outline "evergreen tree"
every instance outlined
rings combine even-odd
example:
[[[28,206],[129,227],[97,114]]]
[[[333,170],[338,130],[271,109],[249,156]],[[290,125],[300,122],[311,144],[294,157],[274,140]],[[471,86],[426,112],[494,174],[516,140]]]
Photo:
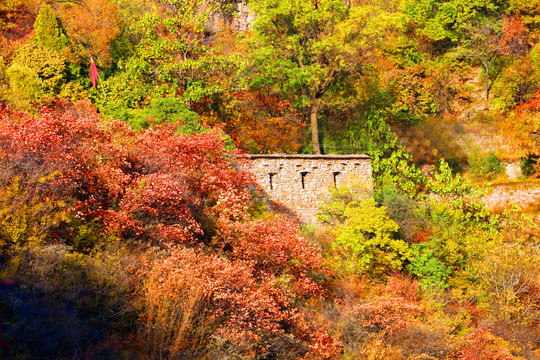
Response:
[[[49,5],[43,4],[40,9],[38,15],[34,24],[34,28],[36,32],[36,40],[41,44],[52,49],[59,51],[69,45],[69,40],[63,31],[53,11]]]

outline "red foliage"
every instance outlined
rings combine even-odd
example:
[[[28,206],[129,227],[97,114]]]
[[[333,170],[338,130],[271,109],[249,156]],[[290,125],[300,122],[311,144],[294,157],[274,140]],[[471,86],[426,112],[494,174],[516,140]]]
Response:
[[[410,302],[414,302],[418,301],[419,297],[419,286],[417,281],[411,280],[411,276],[404,276],[398,273],[397,273],[392,276],[388,277],[386,287],[386,292],[392,295],[401,297]]]
[[[321,273],[327,273],[319,249],[299,235],[297,223],[291,219],[277,217],[273,219],[242,223],[237,223],[230,227],[228,233],[223,236],[224,241],[232,248],[230,259],[246,261],[252,264],[260,276],[270,275],[280,278],[281,282],[290,287],[291,293],[299,297],[322,296],[322,289],[307,276],[312,272]]]
[[[400,331],[405,330],[414,323],[416,317],[421,314],[421,310],[419,302],[418,282],[412,280],[408,277],[403,277],[399,273],[388,278],[388,282],[380,295],[370,297],[361,302],[352,302],[346,301],[340,306],[343,313],[348,314],[358,320],[358,327],[361,327],[374,334],[381,337],[391,336]]]
[[[459,351],[449,358],[456,360],[480,360],[484,359],[497,360],[510,360],[514,359],[509,350],[505,348],[503,340],[493,335],[489,330],[484,327],[480,327],[464,338],[464,342]]]
[[[516,112],[520,113],[525,112],[536,112],[540,110],[540,90],[538,90],[531,98],[524,103],[520,104],[515,108]]]
[[[147,339],[154,344],[152,354],[164,344],[170,352],[182,352],[188,347],[197,348],[212,335],[240,344],[251,352],[264,354],[266,339],[284,334],[298,345],[299,356],[322,359],[336,358],[341,350],[339,343],[308,320],[295,306],[298,299],[322,295],[322,289],[313,279],[312,273],[327,274],[319,249],[300,237],[297,224],[284,218],[250,221],[248,213],[251,197],[252,176],[241,169],[243,158],[234,151],[226,150],[223,134],[215,131],[198,135],[180,136],[170,124],[137,133],[124,123],[117,121],[104,122],[87,106],[56,101],[36,116],[14,112],[8,108],[0,108],[0,187],[17,176],[22,186],[36,186],[48,198],[66,201],[70,212],[80,219],[100,221],[122,239],[148,240],[165,248],[141,275],[144,280],[143,299],[146,309],[143,316]],[[57,174],[52,181],[39,181],[53,172]]]
[[[263,355],[267,349],[260,347],[268,338],[278,334],[291,334],[296,341],[306,342],[310,351],[302,355],[325,359],[336,358],[341,350],[340,344],[309,322],[302,313],[293,308],[291,292],[278,286],[276,277],[271,274],[260,274],[255,264],[248,261],[228,261],[214,255],[206,255],[202,252],[183,249],[174,249],[170,256],[154,261],[148,271],[143,274],[149,285],[144,296],[148,306],[152,306],[154,312],[146,312],[148,317],[142,321],[154,329],[167,324],[161,322],[164,316],[158,316],[162,303],[173,304],[177,302],[186,302],[186,294],[200,294],[197,300],[198,306],[194,306],[189,310],[200,314],[181,315],[184,320],[195,319],[201,323],[212,323],[216,328],[214,332],[231,341],[251,355]],[[185,341],[189,334],[183,333],[172,336],[179,338],[174,342],[183,344],[177,351],[185,351],[190,342]],[[167,322],[175,319],[167,318]],[[174,348],[174,344],[168,345]]]
[[[22,184],[37,183],[40,178],[55,171],[61,172],[54,182],[42,185],[47,194],[71,203],[71,211],[79,217],[100,219],[110,228],[122,236],[137,236],[166,243],[190,241],[202,234],[201,223],[222,223],[245,218],[251,196],[247,187],[252,184],[251,175],[236,168],[232,162],[240,163],[234,152],[226,151],[221,133],[212,132],[196,136],[177,136],[172,125],[136,134],[125,123],[114,121],[105,124],[97,115],[81,116],[75,107],[70,113],[44,107],[39,115],[34,117],[24,113],[15,113],[8,109],[0,109],[0,165],[2,169],[0,185],[19,175]]]

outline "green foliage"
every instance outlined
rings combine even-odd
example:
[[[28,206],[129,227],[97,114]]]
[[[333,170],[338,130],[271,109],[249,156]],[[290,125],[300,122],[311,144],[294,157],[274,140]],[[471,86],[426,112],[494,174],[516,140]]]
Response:
[[[452,267],[440,260],[438,256],[442,253],[442,244],[436,241],[427,242],[411,245],[411,253],[410,262],[407,267],[412,274],[418,277],[423,286],[428,289],[432,288],[437,289],[444,289],[448,287],[447,280],[452,271]]]
[[[460,174],[453,174],[452,170],[449,165],[444,159],[440,159],[438,163],[435,171],[433,174],[433,178],[428,179],[427,184],[428,189],[435,194],[443,196],[449,196],[447,195],[458,197],[471,194],[472,190],[472,186],[463,180]]]
[[[104,113],[110,115],[116,113],[113,117],[124,120],[128,119],[130,110],[139,108],[145,105],[145,99],[149,93],[157,92],[140,79],[133,78],[126,72],[120,72],[104,80],[103,83],[107,98],[107,100],[99,97],[95,100]]]
[[[497,156],[491,151],[487,154],[483,154],[477,151],[475,151],[469,158],[469,167],[468,171],[471,173],[474,178],[481,179],[492,180],[501,174],[505,172],[505,168]]]
[[[110,117],[126,121],[134,129],[138,131],[149,128],[153,125],[158,125],[164,123],[174,123],[179,125],[178,132],[183,134],[200,133],[202,130],[201,124],[197,121],[198,115],[192,111],[187,107],[182,99],[176,98],[167,98],[157,97],[152,99],[149,105],[142,109],[131,109],[115,104],[105,109]]]
[[[520,164],[521,174],[526,177],[529,177],[539,172],[540,170],[540,155],[533,154],[528,152],[527,156],[522,158]]]
[[[410,196],[414,196],[424,180],[422,173],[412,161],[411,156],[405,152],[398,142],[397,138],[388,125],[379,111],[371,109],[361,116],[357,115],[346,125],[344,130],[337,139],[340,148],[345,148],[343,152],[358,153],[365,153],[373,157],[372,166],[376,199],[382,202],[382,193],[384,186],[394,186]]]
[[[372,45],[379,42],[387,25],[396,23],[395,19],[376,6],[369,5],[352,7],[343,1],[326,0],[315,2],[303,0],[299,2],[290,0],[282,1],[256,1],[249,3],[257,15],[254,25],[254,38],[248,38],[253,62],[253,67],[256,71],[250,82],[250,86],[257,88],[268,88],[272,91],[284,94],[296,107],[306,109],[310,114],[313,152],[320,153],[318,126],[320,111],[329,106],[349,107],[357,101],[357,91],[355,84],[363,72],[365,58],[370,53]]]
[[[337,236],[332,246],[335,253],[332,260],[340,271],[346,274],[382,274],[401,269],[411,253],[407,242],[394,237],[399,225],[389,218],[385,207],[377,207],[374,199],[366,199],[359,203],[351,204],[346,207],[343,215],[345,219],[342,225],[336,227],[335,231]]]
[[[421,34],[434,41],[450,40],[455,41],[459,39],[460,31],[463,26],[485,18],[499,11],[503,11],[502,6],[497,1],[489,0],[477,0],[473,1],[463,0],[451,0],[446,2],[442,2],[435,0],[408,0],[405,4],[404,10],[410,20],[414,21],[421,29]]]
[[[381,199],[381,193],[385,187],[390,185],[396,187],[405,194],[413,198],[417,193],[419,186],[424,182],[425,178],[420,169],[411,161],[411,156],[402,149],[398,149],[388,157],[375,156],[372,162],[372,166],[374,174],[376,190],[375,195],[377,199]]]
[[[42,45],[54,50],[59,51],[69,45],[69,40],[63,31],[52,9],[47,3],[43,3],[34,24],[36,35],[36,41]]]
[[[126,59],[130,57],[134,54],[135,49],[133,45],[129,40],[129,39],[123,36],[119,36],[111,40],[110,48],[110,52],[111,56],[116,62]]]

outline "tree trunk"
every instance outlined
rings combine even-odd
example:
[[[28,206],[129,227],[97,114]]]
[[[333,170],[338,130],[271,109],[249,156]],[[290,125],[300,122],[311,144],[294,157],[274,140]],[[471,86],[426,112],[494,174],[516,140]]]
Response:
[[[485,76],[486,74],[485,83],[485,99],[488,100],[489,92],[489,65],[485,64],[484,63],[485,69]]]
[[[318,104],[316,100],[312,102],[312,104],[310,118],[311,119],[312,141],[314,154],[321,154],[320,146],[319,142],[318,119],[319,104]]]

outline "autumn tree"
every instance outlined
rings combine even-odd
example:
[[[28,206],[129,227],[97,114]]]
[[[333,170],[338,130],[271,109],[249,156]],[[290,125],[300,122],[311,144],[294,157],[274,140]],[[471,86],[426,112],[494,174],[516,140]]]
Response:
[[[8,58],[27,40],[33,35],[33,26],[35,19],[35,15],[26,7],[33,5],[26,2],[18,1],[12,1],[8,2],[2,2],[0,5],[0,57]]]
[[[417,28],[419,33],[433,42],[438,42],[440,47],[451,46],[460,39],[462,27],[472,23],[482,24],[486,19],[498,14],[505,10],[500,2],[489,0],[470,1],[466,0],[453,0],[442,2],[435,0],[407,0],[404,5],[404,10],[408,17]]]
[[[525,55],[528,49],[528,45],[526,41],[526,30],[518,17],[514,16],[513,17],[505,16],[501,27],[500,21],[496,19],[490,20],[486,20],[479,24],[475,25],[466,25],[462,27],[464,35],[461,41],[461,45],[458,50],[458,54],[468,57],[480,62],[484,68],[485,72],[485,99],[487,100],[489,96],[489,80],[490,70],[498,57],[505,55]]]
[[[376,9],[370,6],[350,7],[346,2],[325,0],[319,1],[256,1],[249,3],[257,15],[254,26],[254,36],[251,43],[252,49],[253,68],[257,73],[250,82],[252,87],[280,92],[293,99],[296,106],[308,109],[311,127],[313,150],[317,155],[321,153],[318,128],[319,124],[318,118],[321,111],[330,101],[330,89],[346,84],[361,74],[364,60],[377,37],[376,32],[372,32]]]
[[[73,239],[91,236],[85,229],[98,229],[123,241],[154,244],[155,257],[150,256],[146,268],[140,271],[141,320],[138,330],[143,349],[149,357],[175,358],[179,356],[198,356],[215,350],[216,339],[224,339],[238,354],[251,357],[273,353],[284,353],[327,359],[337,359],[341,345],[304,314],[297,305],[304,300],[321,298],[325,292],[318,282],[328,275],[320,250],[300,235],[297,222],[281,217],[252,221],[249,213],[253,178],[241,167],[246,159],[227,149],[223,134],[218,131],[179,136],[171,124],[136,132],[120,121],[104,122],[87,107],[59,101],[34,116],[0,107],[0,205],[13,202],[29,191],[51,205],[39,205],[27,211],[8,206],[6,210],[23,212],[22,220],[31,220],[32,215],[49,215],[47,224],[36,226],[34,221],[26,221],[37,230],[12,232],[7,225],[0,233],[0,246],[11,245],[27,233],[43,243],[54,242],[77,246]],[[10,217],[3,207],[0,211],[0,223],[9,224]],[[52,174],[45,182],[44,174]],[[54,210],[62,210],[61,217]]]
[[[214,93],[219,88],[213,87],[212,79],[217,73],[221,77],[229,72],[229,66],[227,57],[216,56],[211,49],[208,35],[205,31],[207,22],[212,14],[219,9],[219,3],[214,1],[204,1],[200,0],[189,2],[177,0],[153,0],[148,3],[148,9],[139,20],[129,28],[129,32],[140,39],[135,50],[135,55],[125,62],[124,69],[132,79],[140,79],[156,88],[163,88],[166,92],[182,95],[188,101],[198,100],[205,95]]]
[[[68,2],[60,4],[59,9],[60,17],[69,37],[74,40],[75,44],[81,47],[78,55],[88,59],[88,52],[95,57],[97,62],[101,65],[107,67],[111,65],[112,60],[110,52],[111,41],[120,34],[120,20],[117,7],[111,0],[85,0],[80,2]]]
[[[304,125],[300,114],[291,104],[289,100],[281,100],[276,96],[265,95],[258,91],[237,91],[235,92],[225,92],[209,97],[205,97],[195,104],[194,108],[201,113],[201,121],[210,126],[223,126],[223,130],[230,136],[239,148],[251,153],[295,153],[302,146],[304,138]]]

